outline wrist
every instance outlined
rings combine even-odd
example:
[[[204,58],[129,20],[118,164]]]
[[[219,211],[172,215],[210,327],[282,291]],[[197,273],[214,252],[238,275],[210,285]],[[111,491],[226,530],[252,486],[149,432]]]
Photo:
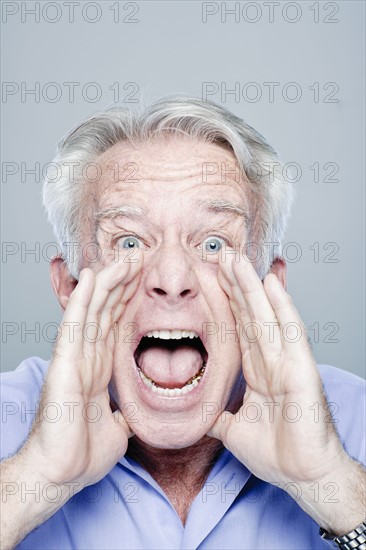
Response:
[[[33,454],[23,447],[17,454],[1,463],[1,495],[2,505],[1,534],[2,542],[1,547],[12,547],[19,543],[25,536],[55,513],[76,493],[83,488],[73,483],[60,484],[49,480],[41,473],[40,461],[35,460]]]
[[[38,463],[30,457],[25,451],[21,450],[15,455],[2,463],[2,486],[5,491],[3,498],[3,502],[13,503],[18,506],[19,515],[26,517],[30,512],[35,515],[41,518],[44,514],[48,514],[49,510],[56,510],[66,502],[70,497],[68,494],[70,484],[62,484],[48,480],[42,473]]]
[[[364,522],[351,531],[346,534],[342,536],[336,536],[332,533],[330,533],[321,528],[319,534],[322,538],[327,540],[331,540],[336,543],[338,547],[342,550],[348,550],[352,549],[359,550],[366,550],[366,519]]]
[[[321,528],[335,536],[342,536],[350,532],[360,525],[365,520],[365,468],[359,463],[344,453],[345,455],[329,474],[313,484],[301,484],[301,496],[298,500],[298,504],[315,520]],[[318,493],[315,495],[314,486],[318,486]]]

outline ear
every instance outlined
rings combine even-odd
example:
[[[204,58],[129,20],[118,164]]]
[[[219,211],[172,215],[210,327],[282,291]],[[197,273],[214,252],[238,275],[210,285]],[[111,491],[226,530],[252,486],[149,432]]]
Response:
[[[287,289],[287,268],[286,261],[282,258],[275,258],[273,262],[269,271],[270,273],[274,273],[277,276],[285,290]]]
[[[63,311],[66,309],[70,296],[76,286],[78,282],[74,277],[70,275],[65,260],[58,256],[53,258],[52,259],[50,265],[50,272],[51,284],[60,304]]]

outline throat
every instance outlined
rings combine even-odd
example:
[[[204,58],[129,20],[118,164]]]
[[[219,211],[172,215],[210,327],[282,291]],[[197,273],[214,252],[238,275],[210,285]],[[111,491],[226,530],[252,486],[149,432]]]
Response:
[[[163,490],[179,516],[183,525],[185,525],[189,510],[194,499],[202,488],[213,466],[224,448],[221,442],[215,439],[204,436],[198,443],[183,449],[157,449],[146,444],[135,436],[130,439],[126,455],[136,461],[150,474]]]

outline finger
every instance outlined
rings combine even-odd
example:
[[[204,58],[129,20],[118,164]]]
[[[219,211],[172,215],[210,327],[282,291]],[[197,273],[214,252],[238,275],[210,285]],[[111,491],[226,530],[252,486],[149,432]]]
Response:
[[[94,292],[87,313],[86,324],[95,325],[96,329],[100,331],[100,316],[106,307],[107,320],[110,312],[117,304],[122,294],[123,290],[123,286],[127,285],[136,275],[142,266],[142,255],[140,253],[135,262],[126,262],[124,258],[107,266],[98,273],[96,277],[96,282]]]
[[[110,293],[100,315],[100,321],[102,328],[107,321],[108,317],[112,323],[116,321],[119,317],[123,310],[125,305],[125,300],[123,299],[126,289],[126,287],[123,282],[117,285]],[[127,283],[128,285],[132,283]]]
[[[96,280],[94,292],[88,309],[87,318],[87,322],[97,321],[99,314],[103,308],[111,291],[119,284],[128,280],[128,275],[132,265],[131,263],[126,263],[122,260],[117,262],[113,262],[101,270],[96,276]]]
[[[115,345],[118,340],[118,334],[115,333],[114,327],[108,331],[107,337],[105,342],[102,347],[99,341],[90,346],[91,352],[92,354],[94,349],[97,356],[103,359],[100,361],[93,361],[93,382],[95,391],[103,391],[107,389],[111,379],[113,367],[113,358]]]
[[[100,315],[99,323],[101,331],[101,342],[105,341],[108,336],[109,331],[111,330],[120,318],[124,311],[128,302],[136,292],[140,284],[141,278],[141,264],[139,267],[139,271],[134,270],[135,274],[131,281],[126,283],[124,278],[109,294]],[[131,272],[131,270],[128,275],[128,279]]]
[[[242,359],[242,369],[244,377],[247,382],[252,383],[261,375],[260,371],[260,367],[263,363],[263,358],[261,352],[255,342],[256,338],[253,339],[253,335],[252,320],[242,292],[236,281],[233,277],[229,269],[225,270],[221,268],[218,273],[218,279],[219,283],[228,296],[231,309],[233,313],[236,323],[236,330],[238,335]]]
[[[101,339],[96,343],[97,347],[103,346],[105,357],[106,359],[103,363],[102,367],[103,373],[103,377],[108,385],[111,376],[113,363],[113,355],[115,343],[119,341],[119,329],[118,322],[124,311],[126,306],[127,301],[126,294],[131,297],[138,287],[141,276],[139,272],[136,277],[125,287],[120,285],[111,292],[101,316],[100,321]],[[129,289],[132,285],[132,290]]]
[[[100,323],[103,334],[110,329],[113,324],[117,322],[123,313],[128,302],[136,292],[140,284],[141,278],[141,269],[131,281],[125,284],[122,282],[111,292],[101,313],[100,318]]]
[[[231,261],[222,263],[221,268],[229,284],[230,290],[230,296],[234,303],[238,314],[243,324],[242,330],[247,336],[250,343],[258,347],[265,360],[269,359],[280,354],[282,350],[282,344],[279,326],[275,313],[269,301],[262,283],[250,261],[247,257],[244,257],[238,262]]]
[[[141,270],[142,260],[140,253],[139,261],[131,262],[119,261],[108,266],[98,273],[93,296],[87,313],[84,338],[84,355],[89,361],[92,366],[92,376],[95,383],[102,387],[109,383],[112,372],[114,347],[117,340],[115,332],[116,326],[112,324],[113,311],[122,300],[122,305],[119,309],[121,314],[124,306],[122,298],[125,290],[125,284],[129,286],[137,272]]]
[[[239,262],[232,262],[230,267],[232,268],[230,273],[235,287],[235,283],[242,293],[246,302],[251,319],[260,323],[271,321],[276,321],[275,314],[267,297],[262,283],[249,259],[247,257],[243,257]]]
[[[81,270],[78,283],[74,290],[70,296],[68,304],[65,311],[60,328],[60,337],[54,349],[54,356],[72,360],[78,360],[83,359],[83,329],[87,315],[89,305],[93,294],[95,283],[95,278],[91,269],[87,268]]]
[[[298,358],[304,354],[305,348],[308,352],[309,348],[305,327],[294,305],[291,297],[285,290],[275,274],[268,274],[264,280],[264,287],[269,300],[279,323],[281,335],[283,343],[283,347],[288,358]]]
[[[218,281],[221,287],[227,295],[229,299],[230,306],[235,318],[236,322],[244,326],[251,321],[251,318],[243,296],[241,292],[236,283],[233,286],[232,278],[229,270],[225,270],[221,268],[218,273]],[[237,330],[240,341],[242,342],[240,331],[241,327]]]
[[[102,310],[100,314],[99,324],[101,332],[101,340],[102,342],[106,340],[108,336],[109,330],[113,327],[115,318],[119,318],[123,311],[125,306],[122,302],[124,292],[125,288],[121,282],[117,287],[112,290],[109,294]]]

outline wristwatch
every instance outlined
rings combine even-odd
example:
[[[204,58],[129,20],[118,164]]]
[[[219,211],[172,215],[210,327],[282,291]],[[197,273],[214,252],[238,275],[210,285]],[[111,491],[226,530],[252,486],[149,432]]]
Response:
[[[366,550],[366,520],[356,528],[347,534],[342,536],[336,536],[332,534],[321,528],[320,527],[319,534],[323,539],[332,540],[336,543],[341,550]]]

